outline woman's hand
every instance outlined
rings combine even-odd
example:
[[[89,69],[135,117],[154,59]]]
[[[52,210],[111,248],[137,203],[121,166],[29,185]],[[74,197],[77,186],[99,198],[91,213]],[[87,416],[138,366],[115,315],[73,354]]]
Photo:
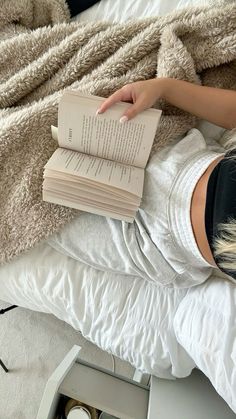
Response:
[[[151,107],[162,95],[162,88],[161,79],[151,79],[144,81],[140,81],[128,84],[124,86],[118,90],[105,100],[97,111],[97,114],[105,112],[108,108],[117,102],[120,101],[130,102],[133,103],[124,113],[119,122],[124,122],[131,119],[139,113],[144,110]]]
[[[131,119],[140,112],[152,106],[160,98],[164,99],[166,102],[202,119],[208,120],[210,122],[227,129],[231,129],[236,127],[236,90],[228,90],[202,86],[176,79],[170,78],[156,78],[137,82],[126,85],[107,98],[98,109],[97,113],[102,113],[107,110],[110,106],[119,101],[124,101],[133,103],[124,113],[121,119],[121,122]]]

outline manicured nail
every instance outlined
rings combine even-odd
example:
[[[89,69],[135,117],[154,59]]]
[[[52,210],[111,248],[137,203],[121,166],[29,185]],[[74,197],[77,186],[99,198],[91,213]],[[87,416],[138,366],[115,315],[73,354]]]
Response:
[[[99,113],[100,115],[100,109],[97,109],[96,113],[96,117]]]
[[[124,122],[128,121],[128,117],[124,115],[124,117],[123,115],[120,119],[120,123],[124,123]]]

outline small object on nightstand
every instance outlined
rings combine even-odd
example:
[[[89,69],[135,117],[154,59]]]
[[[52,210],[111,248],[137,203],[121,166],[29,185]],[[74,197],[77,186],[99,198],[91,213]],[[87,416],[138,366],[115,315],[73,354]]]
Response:
[[[89,411],[84,407],[80,406],[74,406],[70,411],[67,417],[67,419],[91,419],[91,415]]]
[[[78,400],[70,399],[67,403],[65,407],[65,415],[67,419],[98,419],[98,410],[93,407],[79,401]]]

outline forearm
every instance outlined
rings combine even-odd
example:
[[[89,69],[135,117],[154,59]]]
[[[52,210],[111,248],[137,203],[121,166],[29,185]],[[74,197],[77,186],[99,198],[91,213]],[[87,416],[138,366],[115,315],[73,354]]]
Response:
[[[161,97],[171,104],[196,116],[202,119],[204,119],[217,125],[229,129],[236,127],[236,91],[227,90],[201,86],[175,79],[165,78],[156,79],[158,89],[161,88]]]

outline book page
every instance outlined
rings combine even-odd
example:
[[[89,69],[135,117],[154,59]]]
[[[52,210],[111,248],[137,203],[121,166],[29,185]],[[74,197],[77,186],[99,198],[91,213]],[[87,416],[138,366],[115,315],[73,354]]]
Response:
[[[120,102],[114,105],[104,113],[96,116],[96,111],[100,105],[105,99],[97,96],[87,95],[79,92],[71,91],[67,91],[63,96],[59,104],[58,123],[58,138],[59,146],[91,155],[142,168],[145,168],[150,153],[154,138],[161,114],[160,110],[151,108],[144,111],[131,120],[123,124],[118,121],[124,112],[131,104]]]
[[[61,187],[60,183],[55,184],[51,182],[44,182],[43,190],[47,192],[63,199],[68,199],[74,202],[81,202],[81,200],[86,200],[87,204],[89,202],[96,206],[96,205],[101,207],[110,208],[116,209],[117,212],[119,209],[123,211],[133,211],[137,210],[138,205],[132,205],[128,203],[121,200],[115,200],[110,198],[109,195],[97,194],[92,194],[88,191],[75,190],[68,187],[67,184],[65,188]]]
[[[62,205],[84,211],[104,216],[107,216],[116,219],[125,221],[133,223],[135,214],[136,211],[130,211],[129,215],[127,211],[120,213],[116,212],[109,208],[109,209],[102,207],[90,205],[85,201],[81,201],[76,203],[73,201],[68,200],[70,199],[61,198],[56,195],[53,194],[46,191],[43,191],[43,200],[57,204]]]
[[[144,170],[142,169],[130,166],[88,155],[62,148],[58,148],[54,153],[45,166],[45,175],[47,169],[56,170],[66,174],[70,174],[101,183],[127,191],[136,195],[137,196],[142,197],[144,178]]]
[[[52,187],[52,185],[60,185],[59,187],[61,191],[70,188],[76,190],[78,195],[82,192],[87,192],[90,194],[99,194],[100,197],[109,196],[110,201],[112,199],[124,202],[128,202],[132,205],[139,206],[140,204],[140,197],[138,197],[134,194],[121,189],[115,188],[99,183],[83,178],[79,178],[72,175],[49,169],[45,169],[43,186],[45,189],[45,185],[50,185],[50,190]]]

